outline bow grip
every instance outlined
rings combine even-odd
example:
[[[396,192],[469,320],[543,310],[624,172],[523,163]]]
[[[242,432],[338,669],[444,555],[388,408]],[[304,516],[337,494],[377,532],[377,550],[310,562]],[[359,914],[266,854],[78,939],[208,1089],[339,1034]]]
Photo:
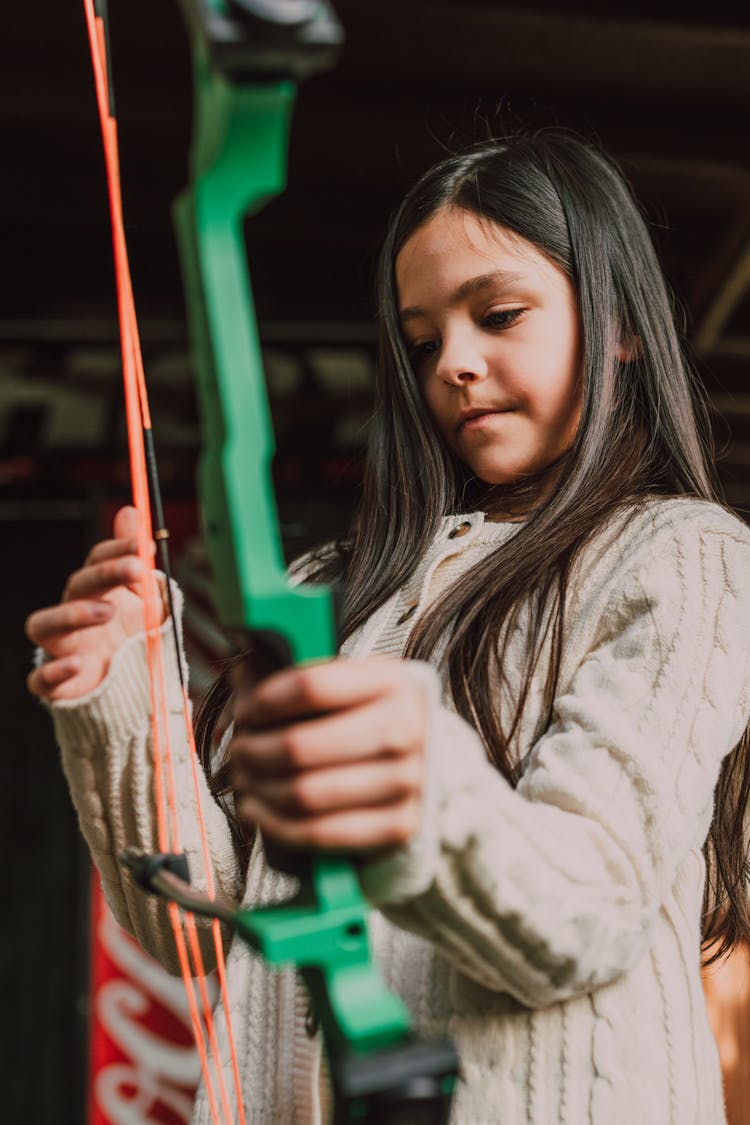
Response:
[[[237,686],[251,687],[264,678],[293,664],[292,651],[288,641],[280,632],[272,630],[257,630],[249,634],[246,650],[235,668],[235,676],[240,682]],[[304,880],[309,878],[311,870],[311,858],[308,852],[293,851],[271,839],[264,837],[263,844],[266,861],[272,868]]]

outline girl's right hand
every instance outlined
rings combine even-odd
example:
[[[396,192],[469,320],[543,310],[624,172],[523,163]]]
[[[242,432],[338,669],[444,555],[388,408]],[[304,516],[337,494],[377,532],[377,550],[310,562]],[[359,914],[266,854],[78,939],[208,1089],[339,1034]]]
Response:
[[[137,554],[137,522],[135,508],[124,507],[116,513],[113,526],[113,538],[99,543],[91,550],[82,568],[74,572],[67,581],[60,604],[33,612],[26,621],[26,636],[44,651],[49,658],[29,675],[27,682],[30,691],[39,697],[54,701],[76,699],[96,688],[106,677],[114,654],[127,638],[144,630],[144,604],[139,590],[143,564]],[[160,589],[159,604],[164,604]]]

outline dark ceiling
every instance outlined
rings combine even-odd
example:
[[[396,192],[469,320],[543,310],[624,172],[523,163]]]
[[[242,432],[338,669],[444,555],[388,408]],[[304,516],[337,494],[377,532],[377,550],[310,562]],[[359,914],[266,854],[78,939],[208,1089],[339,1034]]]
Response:
[[[259,318],[266,345],[283,350],[317,345],[372,347],[371,280],[378,247],[390,211],[411,181],[445,150],[518,124],[564,124],[596,138],[623,164],[653,224],[665,268],[684,306],[699,368],[728,425],[719,424],[719,439],[726,447],[722,470],[731,501],[750,507],[750,171],[747,122],[750,109],[750,19],[722,1],[689,18],[676,2],[532,4],[520,7],[478,0],[334,1],[348,38],[339,67],[301,87],[293,128],[288,191],[249,224],[248,241]],[[36,441],[38,449],[74,444],[75,393],[85,394],[93,412],[88,445],[108,441],[117,407],[114,295],[102,160],[82,8],[78,0],[5,6],[0,51],[3,156],[0,219],[4,287],[0,319],[0,446],[15,457],[23,440]],[[168,208],[183,179],[190,128],[190,77],[187,40],[175,0],[110,0],[126,213],[137,300],[147,355],[161,371],[165,415],[190,394],[179,277]],[[108,400],[104,416],[94,410],[94,396]]]

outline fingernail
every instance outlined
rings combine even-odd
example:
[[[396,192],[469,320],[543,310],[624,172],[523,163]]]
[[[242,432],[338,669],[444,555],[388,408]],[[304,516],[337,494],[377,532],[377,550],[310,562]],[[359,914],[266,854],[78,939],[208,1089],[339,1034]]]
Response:
[[[92,607],[92,616],[98,620],[103,620],[109,618],[111,614],[111,606],[105,602],[97,602]]]

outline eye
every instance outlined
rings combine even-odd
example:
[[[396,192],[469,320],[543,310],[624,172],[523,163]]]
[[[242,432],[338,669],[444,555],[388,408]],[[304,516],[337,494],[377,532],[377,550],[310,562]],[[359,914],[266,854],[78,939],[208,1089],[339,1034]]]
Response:
[[[504,309],[491,311],[482,319],[482,326],[499,329],[504,329],[510,327],[526,311],[523,307],[514,309]]]
[[[407,351],[409,359],[412,365],[415,366],[424,361],[436,352],[440,345],[439,340],[428,340],[412,344],[407,343]]]

